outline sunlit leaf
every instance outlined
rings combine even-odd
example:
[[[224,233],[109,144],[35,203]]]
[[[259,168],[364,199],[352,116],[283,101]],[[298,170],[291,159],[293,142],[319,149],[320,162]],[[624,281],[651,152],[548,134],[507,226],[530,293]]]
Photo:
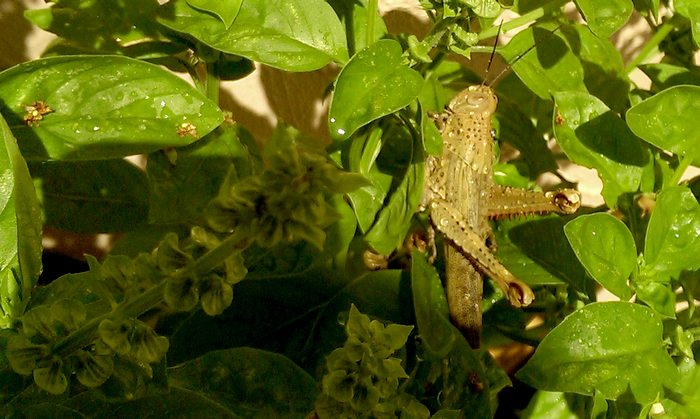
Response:
[[[64,56],[37,60],[18,65],[0,73],[0,110],[17,138],[22,154],[29,160],[91,160],[113,158],[142,153],[162,148],[189,144],[215,128],[224,118],[216,105],[180,78],[155,65],[124,57],[114,56]],[[40,119],[31,118],[32,108],[47,107]]]
[[[522,381],[540,390],[577,393],[591,395],[598,390],[606,399],[616,399],[629,389],[637,401],[641,403],[653,401],[663,393],[663,386],[673,388],[678,378],[678,370],[665,348],[662,338],[663,329],[660,317],[644,306],[625,302],[607,302],[590,304],[574,312],[544,338],[531,359],[516,375]]]

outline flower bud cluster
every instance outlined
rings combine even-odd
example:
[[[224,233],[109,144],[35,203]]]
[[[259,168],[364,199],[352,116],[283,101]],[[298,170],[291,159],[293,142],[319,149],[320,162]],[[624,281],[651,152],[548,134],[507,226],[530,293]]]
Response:
[[[10,338],[7,349],[7,358],[14,371],[24,375],[32,375],[37,386],[53,395],[63,393],[68,385],[68,377],[74,373],[80,383],[88,387],[96,387],[102,384],[113,372],[112,353],[110,349],[98,343],[79,350],[67,357],[61,357],[53,351],[52,343],[78,329],[86,319],[86,309],[79,301],[67,299],[59,299],[50,306],[42,305],[29,310],[21,319],[21,326],[18,333]]]
[[[316,402],[316,412],[319,418],[356,418],[361,417],[392,418],[397,417],[426,418],[430,416],[429,410],[412,396],[399,390],[399,380],[408,378],[399,358],[391,357],[393,353],[403,347],[413,327],[393,324],[385,326],[380,322],[360,313],[353,304],[345,327],[348,338],[343,347],[334,350],[328,357],[326,362],[327,372],[322,379],[322,393]]]
[[[218,196],[211,204],[206,214],[208,226],[216,233],[226,233],[238,229],[246,229],[260,246],[270,247],[282,242],[304,240],[321,249],[325,238],[324,229],[338,218],[327,200],[328,193],[340,193],[353,190],[366,182],[362,176],[344,172],[322,154],[290,142],[284,146],[277,146],[272,152],[268,153],[266,163],[268,167],[260,174],[234,184],[225,181]]]

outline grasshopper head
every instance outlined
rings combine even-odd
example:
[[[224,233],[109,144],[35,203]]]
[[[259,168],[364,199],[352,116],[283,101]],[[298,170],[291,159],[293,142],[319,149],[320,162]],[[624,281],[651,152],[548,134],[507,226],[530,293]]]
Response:
[[[458,94],[449,104],[449,108],[456,113],[465,113],[480,114],[486,117],[490,117],[495,112],[497,104],[497,98],[493,92],[488,86],[478,85],[472,85]]]

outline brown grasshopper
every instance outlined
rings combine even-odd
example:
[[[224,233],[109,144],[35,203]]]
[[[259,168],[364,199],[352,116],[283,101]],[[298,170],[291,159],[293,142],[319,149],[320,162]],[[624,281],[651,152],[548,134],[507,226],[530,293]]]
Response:
[[[488,86],[470,86],[455,97],[449,104],[442,125],[443,153],[439,156],[430,156],[426,163],[426,186],[420,209],[430,209],[431,224],[445,237],[446,290],[451,319],[475,348],[479,345],[482,316],[481,309],[483,280],[481,275],[485,274],[495,281],[515,307],[526,306],[533,301],[534,295],[528,286],[516,278],[497,260],[487,242],[492,235],[489,218],[501,216],[548,212],[574,213],[580,205],[580,195],[576,190],[568,189],[543,193],[500,186],[493,183],[493,151],[494,144],[491,120],[497,105],[497,98]]]

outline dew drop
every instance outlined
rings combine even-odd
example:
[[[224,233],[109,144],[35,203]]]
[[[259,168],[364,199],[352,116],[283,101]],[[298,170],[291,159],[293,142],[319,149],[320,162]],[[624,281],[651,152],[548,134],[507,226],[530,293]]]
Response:
[[[346,130],[341,128],[340,128],[336,130],[339,135],[344,135],[346,132]]]
[[[93,126],[93,131],[95,131],[95,132],[100,130],[100,127],[98,126]]]

